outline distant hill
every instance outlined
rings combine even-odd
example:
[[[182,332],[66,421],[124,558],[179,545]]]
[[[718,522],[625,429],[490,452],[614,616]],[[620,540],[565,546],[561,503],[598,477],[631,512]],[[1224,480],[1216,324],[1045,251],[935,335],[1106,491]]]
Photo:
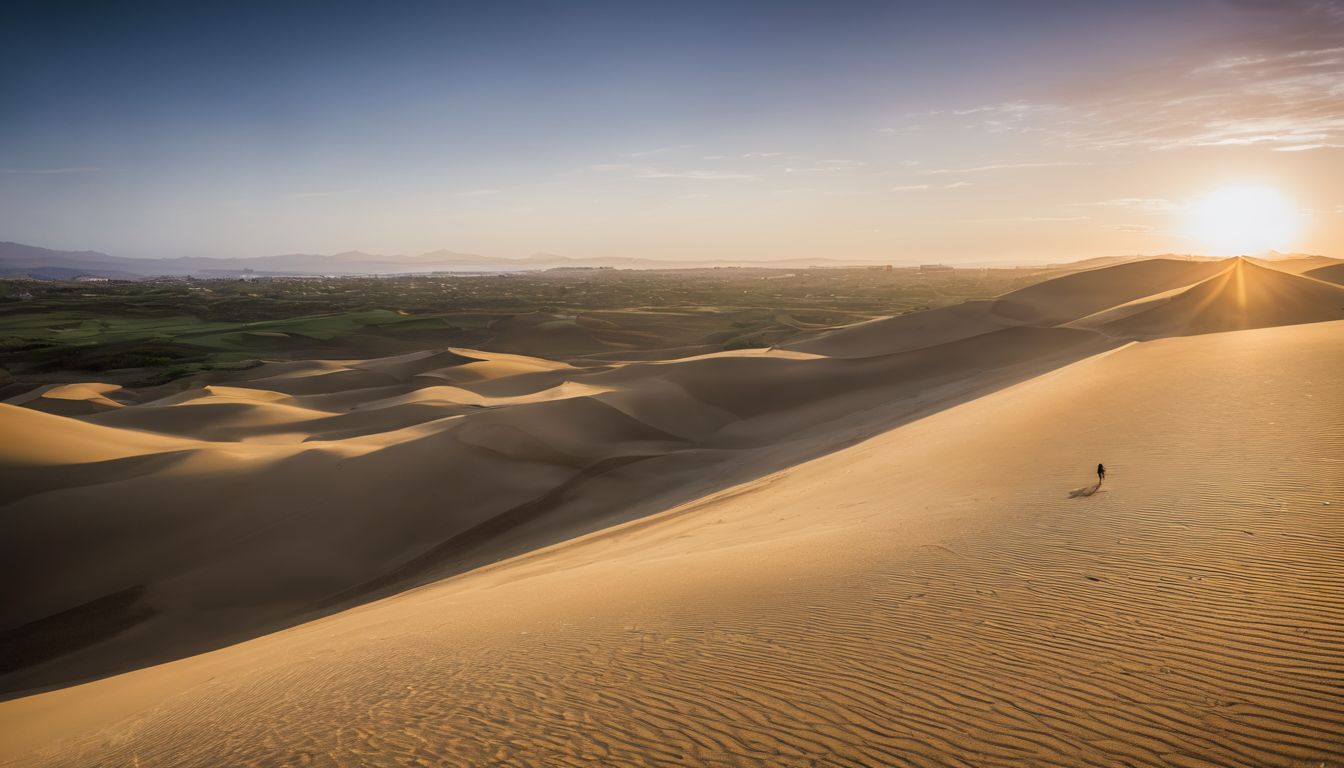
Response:
[[[234,277],[251,274],[260,276],[413,274],[447,271],[521,271],[565,268],[669,269],[726,266],[750,266],[768,268],[801,268],[823,266],[858,266],[860,262],[825,259],[786,259],[759,261],[724,262],[708,260],[679,261],[616,257],[594,258],[574,258],[542,253],[518,260],[440,250],[413,256],[385,256],[354,251],[331,254],[287,254],[270,256],[225,258],[185,257],[162,259],[145,259],[120,257],[94,251],[60,251],[12,242],[0,242],[0,277],[31,277],[41,279],[71,279],[83,275],[125,279],[165,276]]]
[[[51,280],[69,280],[84,275],[89,275],[120,279],[133,279],[147,274],[138,269],[137,260],[117,257],[94,251],[60,251],[10,242],[0,242],[0,277],[28,277]]]
[[[86,275],[119,279],[136,279],[163,276],[191,276],[205,278],[223,278],[244,276],[381,275],[445,272],[501,272],[558,269],[700,269],[720,267],[744,267],[786,269],[826,267],[874,267],[872,262],[825,258],[795,258],[727,261],[706,259],[688,260],[663,260],[628,257],[577,258],[541,253],[518,259],[485,256],[442,250],[412,256],[372,254],[356,251],[327,254],[286,254],[269,256],[216,258],[188,257],[157,259],[119,257],[95,251],[60,251],[12,242],[0,242],[0,277],[27,277],[52,280],[67,280]],[[1212,257],[1170,254],[1157,257],[1145,256],[1099,257],[1070,263],[1052,264],[1052,268],[1092,270],[1157,259],[1190,263],[1221,261]],[[1253,260],[1296,274],[1340,263],[1337,259],[1301,254],[1270,253]],[[892,261],[893,266],[912,267],[917,261]]]

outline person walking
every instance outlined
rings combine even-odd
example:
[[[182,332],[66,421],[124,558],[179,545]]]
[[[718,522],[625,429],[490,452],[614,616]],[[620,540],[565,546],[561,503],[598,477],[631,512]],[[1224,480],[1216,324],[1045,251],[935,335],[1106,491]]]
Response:
[[[1106,472],[1104,465],[1100,462],[1097,466],[1098,484],[1099,486],[1104,479]]]

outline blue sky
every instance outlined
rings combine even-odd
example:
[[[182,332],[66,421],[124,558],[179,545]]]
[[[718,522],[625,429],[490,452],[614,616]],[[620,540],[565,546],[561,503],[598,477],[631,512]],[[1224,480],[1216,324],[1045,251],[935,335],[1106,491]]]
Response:
[[[10,2],[0,14],[8,38],[0,56],[0,239],[137,256],[248,256],[293,251],[415,253],[440,248],[504,256],[551,252],[574,256],[749,259],[783,256],[964,261],[1200,249],[1180,233],[1179,210],[1208,189],[1235,182],[1274,186],[1304,212],[1298,248],[1331,251],[1344,242],[1338,185],[1344,129],[1344,11],[1338,3],[1209,2],[1176,3],[347,3],[227,4]]]

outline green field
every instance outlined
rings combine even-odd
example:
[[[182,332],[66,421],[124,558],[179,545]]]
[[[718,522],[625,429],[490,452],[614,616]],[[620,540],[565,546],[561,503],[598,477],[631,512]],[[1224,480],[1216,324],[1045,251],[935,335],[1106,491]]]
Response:
[[[17,378],[29,383],[64,380],[82,372],[131,385],[157,383],[204,371],[245,367],[264,359],[367,358],[438,347],[462,346],[569,360],[615,352],[694,348],[703,350],[770,346],[812,330],[995,295],[1051,276],[1048,270],[962,270],[930,276],[911,270],[835,269],[798,270],[704,269],[659,271],[571,270],[505,275],[374,278],[275,278],[252,280],[171,280],[83,283],[0,280],[0,379]]]

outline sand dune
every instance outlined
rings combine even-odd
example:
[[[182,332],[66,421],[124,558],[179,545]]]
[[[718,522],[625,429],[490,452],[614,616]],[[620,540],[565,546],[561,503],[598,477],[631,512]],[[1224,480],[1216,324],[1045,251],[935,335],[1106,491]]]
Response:
[[[1153,302],[1140,311],[1100,326],[1106,332],[1132,337],[1144,338],[1256,328],[1344,319],[1344,287],[1259,266],[1244,259],[1237,259],[1231,266],[1195,286]]]
[[[1123,347],[897,428],[859,445],[655,515],[243,645],[89,684],[0,704],[4,755],[19,765],[193,765],[306,763],[774,765],[1317,765],[1339,761],[1344,705],[1337,683],[1344,671],[1344,586],[1337,565],[1344,552],[1344,520],[1334,510],[1344,474],[1344,391],[1332,383],[1344,368],[1343,322],[1175,338]],[[1068,498],[1099,458],[1112,470],[1097,494]]]
[[[147,434],[127,433],[45,413],[39,410],[19,407],[11,404],[0,404],[0,421],[8,438],[0,441],[0,459],[6,467],[24,467],[89,463],[151,453],[178,450],[190,444],[164,437]]]
[[[939,345],[1014,327],[1066,327],[1096,330],[1117,338],[1148,338],[1341,319],[1336,293],[1296,274],[1334,260],[1314,258],[1277,262],[1250,260],[1187,261],[1151,259],[1084,271],[1029,286],[992,301],[980,301],[862,323],[822,333],[814,337],[789,344],[787,348],[834,357],[866,357]],[[1287,274],[1275,268],[1281,264],[1301,268]]]
[[[827,331],[785,350],[744,350],[667,360],[562,362],[455,348],[367,360],[271,363],[182,388],[131,392],[100,384],[68,385],[0,405],[0,460],[1,561],[0,686],[12,692],[77,682],[236,643],[456,574],[466,575],[243,645],[94,684],[0,705],[0,716],[25,724],[54,707],[68,712],[44,730],[5,733],[9,752],[132,716],[159,736],[117,725],[109,738],[153,764],[178,750],[184,763],[246,762],[257,743],[322,755],[335,749],[300,720],[269,742],[259,735],[275,681],[288,680],[321,708],[344,705],[363,733],[340,738],[400,745],[407,716],[361,668],[383,651],[396,679],[423,691],[443,719],[421,757],[465,763],[596,761],[725,764],[833,753],[840,764],[904,762],[1056,762],[1074,748],[1091,764],[1211,761],[1266,764],[1271,720],[1293,734],[1332,722],[1306,712],[1329,695],[1282,669],[1264,697],[1241,691],[1216,667],[1251,663],[1259,636],[1191,645],[1200,627],[1235,639],[1243,618],[1229,591],[1281,581],[1290,597],[1335,612],[1340,605],[1310,590],[1330,579],[1320,559],[1297,560],[1282,546],[1259,558],[1236,538],[1199,538],[1183,553],[1174,519],[1286,545],[1294,536],[1329,554],[1339,532],[1300,505],[1267,519],[1251,510],[1316,497],[1324,457],[1340,454],[1337,374],[1344,287],[1245,261],[1149,260],[1077,273],[998,298]],[[1191,719],[1163,729],[1153,713],[1182,711],[1197,702],[1226,699],[1251,721],[1224,728],[1240,747],[1181,746]],[[168,722],[191,723],[222,684],[239,741],[222,753],[198,753]],[[1187,555],[1194,570],[1218,562],[1220,614],[1195,620],[1193,594],[1171,593],[1172,557]],[[1301,651],[1318,674],[1340,669],[1332,640],[1315,634],[1272,641],[1270,667]],[[48,753],[49,762],[80,761],[109,744],[92,735]],[[426,670],[426,642],[464,672],[448,680]],[[1094,679],[1033,677],[1014,688],[1024,670],[1095,669]],[[181,692],[165,710],[127,710],[145,693]],[[1198,438],[1190,457],[1152,440],[1173,430]],[[604,730],[562,728],[589,689],[580,711],[602,719]],[[1095,583],[1122,590],[1078,613],[1057,606],[1088,600]],[[1103,487],[1082,485],[1096,459],[1119,470]],[[1169,646],[1161,664],[1145,663],[1134,637]],[[1187,634],[1153,639],[1164,615],[1190,622]],[[1286,423],[1314,443],[1289,455],[1280,443]],[[1102,521],[1075,520],[1067,503],[1102,505]],[[1062,713],[1092,696],[1119,714]],[[1025,638],[1082,637],[1087,629],[1106,642],[1049,641],[1035,651]],[[1229,465],[1221,450],[1252,470],[1213,485]],[[1156,689],[1154,668],[1193,664]],[[39,412],[58,402],[93,403],[65,416]],[[336,665],[340,682],[305,661],[316,654]],[[1132,576],[1090,572],[1100,561],[1118,569],[1132,558]],[[1319,740],[1300,738],[1300,754],[1320,756]],[[540,627],[551,633],[545,649],[526,639]],[[85,696],[114,697],[111,709],[93,707]],[[197,687],[204,669],[228,682]],[[1137,475],[1149,482],[1115,505]],[[1274,331],[1218,331],[1309,323]],[[1268,475],[1288,455],[1308,457]],[[505,744],[503,758],[474,750]]]
[[[9,403],[49,413],[66,416],[86,415],[116,409],[124,404],[107,396],[123,389],[120,385],[99,383],[79,383],[77,384],[59,384],[43,386],[10,399]]]
[[[994,302],[994,313],[1011,321],[1039,325],[1054,325],[1066,323],[1124,303],[1173,289],[1193,285],[1228,268],[1227,261],[1181,261],[1165,259],[1151,259],[1086,271],[1043,282],[1008,294]]]
[[[1316,255],[1306,256],[1293,255],[1287,258],[1274,258],[1244,257],[1248,260],[1256,264],[1291,274],[1301,274],[1320,269],[1333,267],[1344,266],[1344,262],[1339,259]]]
[[[1338,284],[1344,285],[1344,263],[1340,263],[1311,269],[1303,273],[1306,276],[1321,280]]]

